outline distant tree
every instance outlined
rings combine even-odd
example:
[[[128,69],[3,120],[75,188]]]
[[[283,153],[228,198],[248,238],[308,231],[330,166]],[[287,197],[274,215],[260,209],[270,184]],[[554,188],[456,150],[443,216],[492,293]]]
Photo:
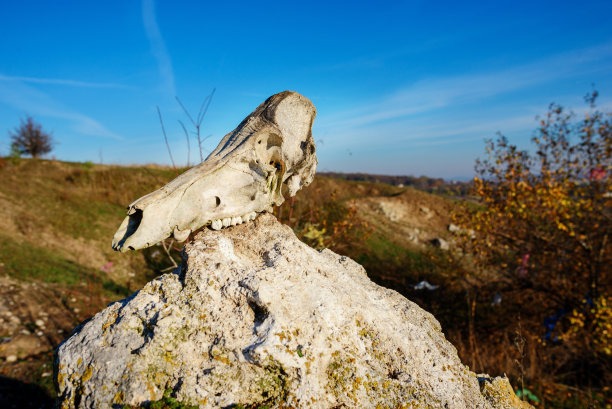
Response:
[[[12,132],[9,131],[9,135],[12,141],[11,146],[12,151],[17,151],[23,154],[30,155],[34,158],[38,158],[40,156],[51,152],[54,142],[51,134],[43,130],[41,125],[35,121],[31,116],[27,116],[25,120],[21,119],[21,125]]]

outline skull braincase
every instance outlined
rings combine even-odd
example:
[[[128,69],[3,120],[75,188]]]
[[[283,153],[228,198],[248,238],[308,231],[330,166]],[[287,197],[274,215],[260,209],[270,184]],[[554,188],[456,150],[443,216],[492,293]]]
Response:
[[[173,235],[179,241],[185,240],[190,232],[206,225],[216,228],[227,225],[252,220],[257,212],[265,211],[283,202],[282,185],[286,185],[289,195],[294,196],[301,187],[309,184],[313,179],[317,162],[311,128],[317,111],[311,101],[296,92],[286,91],[269,98],[239,124],[236,129],[225,136],[215,150],[201,163],[182,174],[161,188],[137,200],[128,206],[128,214],[113,238],[113,249],[120,251],[141,249],[155,244]]]

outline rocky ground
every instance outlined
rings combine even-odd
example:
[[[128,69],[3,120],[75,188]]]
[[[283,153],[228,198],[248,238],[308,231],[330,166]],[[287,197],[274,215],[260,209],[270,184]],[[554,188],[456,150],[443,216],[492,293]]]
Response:
[[[52,360],[55,348],[72,330],[74,326],[89,316],[94,308],[99,308],[100,298],[93,300],[82,291],[68,290],[57,285],[47,283],[19,281],[6,276],[0,276],[0,408],[50,408],[53,404]]]

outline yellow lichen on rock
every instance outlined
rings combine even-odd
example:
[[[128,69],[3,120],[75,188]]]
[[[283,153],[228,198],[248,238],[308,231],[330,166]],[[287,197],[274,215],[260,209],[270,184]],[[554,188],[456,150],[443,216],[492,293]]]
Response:
[[[501,377],[492,378],[485,377],[482,387],[482,393],[496,408],[511,409],[533,409],[533,407],[527,402],[521,400],[515,393],[508,379],[509,378]]]

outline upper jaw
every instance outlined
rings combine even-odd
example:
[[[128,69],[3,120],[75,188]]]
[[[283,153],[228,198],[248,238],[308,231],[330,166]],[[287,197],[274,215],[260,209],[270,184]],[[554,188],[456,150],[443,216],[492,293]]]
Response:
[[[292,196],[303,186],[308,185],[312,181],[317,163],[311,129],[316,111],[310,101],[297,93],[286,91],[269,98],[241,123],[237,129],[225,136],[219,145],[204,162],[182,174],[163,187],[133,202],[128,208],[128,214],[114,236],[112,244],[113,249],[123,252],[148,247],[172,236],[179,241],[185,241],[191,232],[205,226],[217,229],[253,220],[257,214],[283,202],[282,185],[286,184],[288,192]]]
[[[140,215],[139,217],[127,216],[117,232],[113,238],[112,247],[114,250],[122,252],[148,247],[163,240],[164,239],[173,236],[177,241],[181,242],[186,240],[191,232],[191,229],[181,230],[176,226],[172,231],[165,229],[165,233],[155,236],[137,235],[138,226],[142,220],[142,211],[138,209],[133,215]],[[216,230],[252,221],[257,217],[258,212],[252,211],[239,216],[229,217],[225,217],[206,221],[201,227],[208,226],[212,229]]]

